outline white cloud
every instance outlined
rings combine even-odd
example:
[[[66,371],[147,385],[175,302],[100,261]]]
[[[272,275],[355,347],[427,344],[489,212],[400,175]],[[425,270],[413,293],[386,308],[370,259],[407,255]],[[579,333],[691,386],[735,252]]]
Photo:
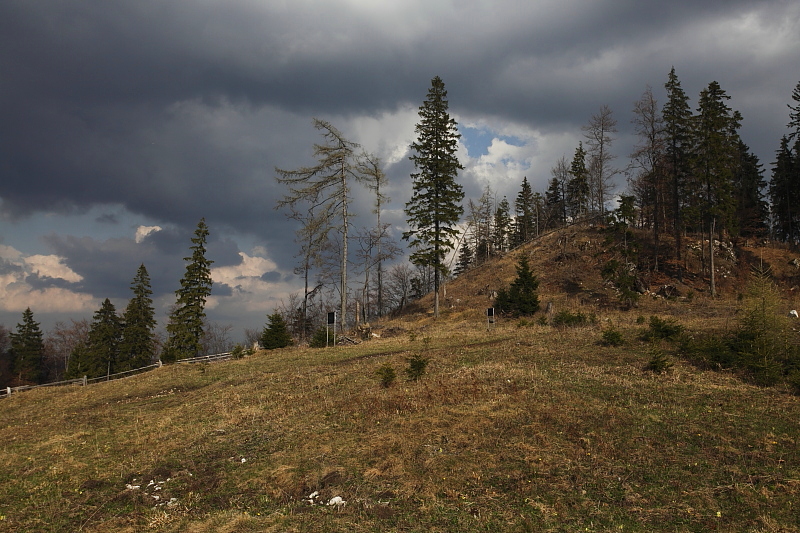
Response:
[[[23,262],[28,266],[31,272],[41,277],[45,277],[61,279],[71,283],[77,283],[84,278],[76,273],[63,263],[63,259],[54,255],[33,255],[23,259]]]
[[[231,307],[236,307],[239,311],[264,313],[274,308],[277,302],[285,298],[297,289],[282,281],[270,282],[261,278],[264,274],[277,271],[277,266],[275,262],[267,258],[249,255],[243,252],[238,252],[242,259],[242,264],[214,268],[210,271],[213,283],[229,285],[234,293],[230,296],[218,296],[213,294],[206,302],[207,309],[215,309]]]
[[[151,234],[162,230],[161,226],[147,226],[141,225],[137,227],[135,237],[135,241],[137,244],[143,242],[145,238]]]
[[[53,287],[35,289],[25,280],[29,275],[36,274],[41,277],[47,277],[61,279],[72,283],[81,281],[82,277],[63,264],[62,259],[56,256],[35,255],[26,257],[16,250],[8,246],[0,246],[0,256],[17,269],[7,269],[6,273],[0,275],[0,311],[21,312],[30,307],[33,311],[46,313],[57,312],[69,313],[89,311],[96,308],[97,302],[92,296],[63,288]]]

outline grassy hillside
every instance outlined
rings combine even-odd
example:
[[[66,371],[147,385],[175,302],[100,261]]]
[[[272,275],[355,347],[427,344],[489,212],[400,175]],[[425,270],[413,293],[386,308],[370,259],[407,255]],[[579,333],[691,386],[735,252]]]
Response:
[[[730,373],[703,371],[672,357],[673,367],[664,374],[643,371],[655,348],[638,339],[647,326],[637,319],[654,315],[681,322],[696,335],[733,327],[737,298],[710,300],[701,293],[677,299],[644,297],[632,311],[616,310],[613,291],[590,266],[606,261],[598,244],[531,248],[542,283],[542,302],[596,316],[598,322],[565,330],[531,321],[502,320],[488,331],[483,313],[492,291],[513,276],[514,254],[501,260],[481,278],[479,268],[450,284],[443,317],[435,323],[426,313],[404,316],[384,325],[384,337],[353,346],[317,350],[296,348],[260,353],[238,361],[201,366],[170,366],[130,379],[80,388],[29,391],[1,401],[3,438],[0,444],[0,531],[185,531],[189,532],[414,531],[713,531],[800,532],[800,399],[779,388],[758,389]],[[431,359],[426,373],[418,383],[403,380],[408,358],[416,353]],[[399,380],[389,388],[381,387],[375,371],[386,362],[395,367]],[[597,343],[610,326],[621,332],[626,344],[606,348]],[[337,495],[347,502],[343,507],[324,505]],[[313,505],[304,500],[313,492],[320,494]]]

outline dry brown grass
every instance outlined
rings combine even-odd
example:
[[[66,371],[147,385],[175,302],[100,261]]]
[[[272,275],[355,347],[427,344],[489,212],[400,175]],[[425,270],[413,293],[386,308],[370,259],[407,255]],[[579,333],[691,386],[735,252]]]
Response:
[[[437,323],[427,314],[403,317],[385,325],[406,333],[353,346],[319,350],[296,348],[261,353],[239,361],[202,366],[171,366],[123,381],[59,390],[34,390],[2,401],[4,438],[0,447],[0,531],[263,531],[286,532],[317,531],[799,531],[797,502],[800,498],[800,401],[783,390],[751,387],[732,374],[705,372],[677,360],[669,373],[658,375],[641,370],[648,361],[637,318],[655,315],[676,320],[697,334],[730,328],[736,300],[642,298],[637,309],[622,312],[609,306],[590,269],[567,264],[577,288],[565,295],[562,284],[543,278],[542,301],[554,301],[557,308],[596,314],[598,323],[568,330],[504,319],[487,332],[479,280],[466,287],[451,283],[448,298],[462,294]],[[401,380],[407,357],[416,352],[431,358],[427,373],[418,383]],[[401,379],[389,388],[382,388],[374,371],[385,362],[395,366]],[[623,334],[625,345],[606,348],[596,343],[611,324]],[[348,503],[341,509],[303,502],[315,490],[323,503],[338,495]],[[513,254],[497,272],[513,275]]]

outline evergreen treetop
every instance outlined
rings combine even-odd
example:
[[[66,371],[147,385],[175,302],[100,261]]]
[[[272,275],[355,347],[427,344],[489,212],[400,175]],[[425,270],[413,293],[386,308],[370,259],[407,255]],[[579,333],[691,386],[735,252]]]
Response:
[[[268,316],[268,324],[264,329],[260,338],[260,344],[263,349],[269,350],[286,347],[292,345],[293,341],[292,337],[288,330],[288,327],[282,315],[276,311]]]
[[[133,296],[129,302],[123,315],[123,323],[122,338],[120,343],[118,371],[125,371],[143,367],[150,364],[155,354],[155,340],[153,331],[156,326],[155,311],[153,307],[152,292],[149,275],[144,264],[141,264],[131,285]]]
[[[185,276],[181,279],[181,286],[176,292],[177,299],[176,306],[171,314],[167,330],[169,337],[161,359],[165,361],[173,361],[199,355],[203,334],[205,314],[204,310],[206,301],[211,292],[212,286],[212,281],[210,273],[210,265],[214,262],[205,258],[206,250],[206,241],[209,234],[208,228],[203,217],[199,223],[192,239],[191,256],[183,258],[187,263]]]
[[[34,316],[29,306],[23,313],[21,323],[17,324],[16,331],[9,334],[11,341],[11,361],[12,373],[19,384],[34,383],[40,383],[42,379],[44,348],[43,337],[39,323],[34,320]]]
[[[411,175],[413,182],[412,196],[405,208],[408,223],[411,229],[403,234],[403,239],[408,240],[414,251],[410,257],[412,263],[422,266],[431,266],[434,270],[434,316],[438,317],[438,298],[440,279],[447,269],[444,261],[446,253],[453,248],[453,242],[459,232],[456,226],[463,212],[462,201],[464,197],[463,189],[456,179],[458,171],[463,169],[456,155],[458,138],[457,123],[449,116],[447,96],[443,81],[437,76],[432,81],[427,98],[419,110],[420,121],[416,126],[417,140],[411,146],[413,152],[410,157],[417,171]]]
[[[498,293],[494,306],[501,312],[516,316],[522,316],[531,315],[539,310],[539,301],[537,293],[539,282],[537,278],[533,273],[530,266],[529,260],[526,254],[522,254],[516,266],[517,277],[511,284],[508,289],[501,289]]]

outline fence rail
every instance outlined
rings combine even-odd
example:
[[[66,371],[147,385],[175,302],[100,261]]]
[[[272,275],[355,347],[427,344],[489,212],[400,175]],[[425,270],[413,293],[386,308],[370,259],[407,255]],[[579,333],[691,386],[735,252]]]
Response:
[[[91,378],[84,377],[80,378],[49,383],[38,385],[25,385],[0,389],[0,399],[7,397],[12,394],[28,390],[45,387],[77,385],[83,386],[100,382],[122,379],[158,368],[164,365],[160,360],[157,363],[128,371]],[[179,360],[175,363],[182,364],[205,363],[226,361],[233,358],[231,351],[223,353],[201,356]]]

